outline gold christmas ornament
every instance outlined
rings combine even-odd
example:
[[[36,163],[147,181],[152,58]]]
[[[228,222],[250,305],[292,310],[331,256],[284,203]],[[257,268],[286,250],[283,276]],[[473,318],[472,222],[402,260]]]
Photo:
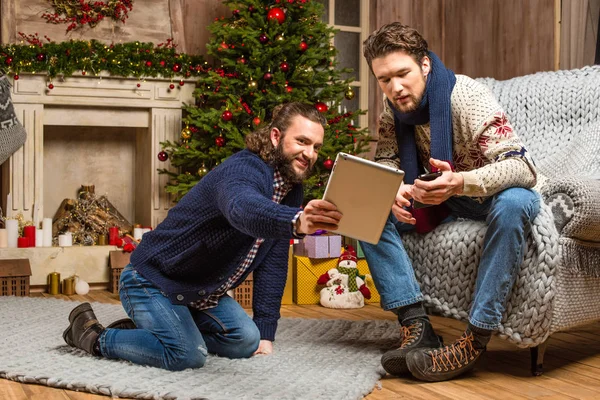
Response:
[[[347,100],[351,100],[355,97],[355,93],[352,87],[348,87],[344,95]]]
[[[204,164],[200,167],[198,171],[198,175],[201,177],[204,177],[208,172],[208,170]]]
[[[187,126],[181,130],[181,138],[184,140],[188,140],[192,137],[192,133],[188,126]]]
[[[248,88],[252,90],[256,90],[258,86],[257,82],[255,80],[251,79],[250,80],[248,83]]]
[[[279,42],[283,42],[284,40],[284,36],[281,34],[280,34],[276,36],[275,39],[275,40]]]

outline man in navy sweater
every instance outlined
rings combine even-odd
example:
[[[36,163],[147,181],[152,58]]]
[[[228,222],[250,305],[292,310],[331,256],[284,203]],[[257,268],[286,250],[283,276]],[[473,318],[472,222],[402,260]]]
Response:
[[[63,335],[66,342],[93,355],[128,360],[132,362],[172,370],[203,367],[208,353],[231,358],[246,358],[256,354],[270,354],[272,350],[287,273],[289,239],[312,233],[319,229],[334,230],[341,217],[334,205],[323,200],[312,200],[302,209],[302,181],[309,176],[323,142],[325,119],[314,107],[299,103],[289,103],[275,108],[271,125],[246,136],[247,149],[233,155],[209,173],[183,197],[156,229],[146,234],[121,274],[119,289],[122,304],[131,320],[118,321],[105,328],[98,322],[89,303],[78,305],[69,316],[70,324]],[[237,302],[225,293],[243,282],[251,271],[254,279],[253,318],[249,317]]]

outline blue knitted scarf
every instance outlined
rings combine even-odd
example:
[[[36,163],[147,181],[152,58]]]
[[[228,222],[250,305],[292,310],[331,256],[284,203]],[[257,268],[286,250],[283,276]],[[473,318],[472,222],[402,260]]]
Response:
[[[431,51],[427,53],[431,61],[431,69],[427,79],[425,91],[421,102],[417,110],[409,113],[403,113],[397,110],[388,99],[389,106],[393,110],[401,167],[405,173],[404,183],[412,184],[416,178],[423,170],[417,151],[414,126],[430,122],[431,140],[431,157],[452,164],[452,122],[450,97],[456,81],[455,75],[451,70],[447,69],[438,57]]]

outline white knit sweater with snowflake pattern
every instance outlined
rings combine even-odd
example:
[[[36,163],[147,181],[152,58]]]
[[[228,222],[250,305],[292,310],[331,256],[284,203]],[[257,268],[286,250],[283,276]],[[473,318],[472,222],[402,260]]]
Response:
[[[456,82],[451,95],[453,138],[453,160],[455,171],[460,173],[464,179],[464,187],[462,195],[473,197],[485,197],[493,195],[509,187],[519,187],[532,188],[536,183],[536,172],[534,164],[525,147],[513,129],[505,113],[489,89],[484,85],[464,75],[456,75]],[[377,162],[396,168],[401,168],[393,114],[384,95],[384,109],[379,118],[379,136],[375,156]],[[429,123],[415,126],[415,138],[422,165],[429,169],[430,147],[430,127]]]

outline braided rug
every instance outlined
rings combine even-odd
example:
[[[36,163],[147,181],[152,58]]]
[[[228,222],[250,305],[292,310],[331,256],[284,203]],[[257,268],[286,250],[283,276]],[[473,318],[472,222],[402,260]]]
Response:
[[[381,352],[399,344],[399,329],[396,321],[358,321],[281,318],[273,355],[237,360],[210,356],[203,368],[173,372],[151,367],[137,365],[124,361],[98,358],[66,345],[62,338],[62,332],[67,327],[69,312],[79,303],[53,299],[43,299],[23,297],[0,297],[0,355],[0,377],[25,383],[35,383],[58,388],[81,391],[122,398],[149,399],[200,399],[223,400],[246,399],[307,399],[338,400],[359,399],[371,392],[385,373],[380,366]],[[94,303],[93,307],[100,322],[105,325],[126,315],[120,305]]]

